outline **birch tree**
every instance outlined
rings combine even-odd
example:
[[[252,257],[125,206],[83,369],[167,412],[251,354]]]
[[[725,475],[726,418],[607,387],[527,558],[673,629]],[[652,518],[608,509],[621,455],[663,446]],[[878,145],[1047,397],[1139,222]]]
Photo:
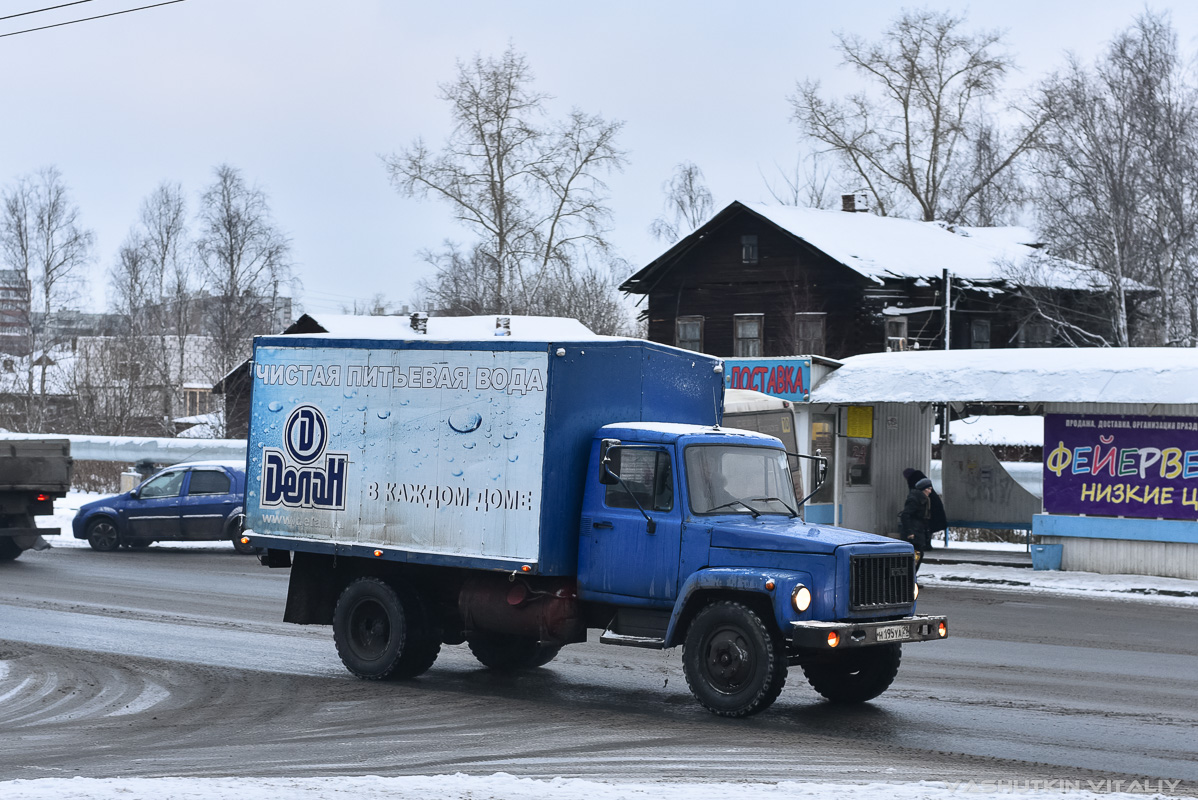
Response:
[[[711,218],[713,211],[713,197],[705,182],[703,172],[695,163],[687,161],[677,164],[670,179],[663,184],[665,215],[659,217],[651,224],[650,232],[657,240],[673,244]]]
[[[839,100],[825,97],[817,80],[801,81],[791,99],[794,118],[804,133],[840,158],[844,169],[860,183],[881,215],[900,215],[910,207],[924,221],[968,222],[980,196],[1033,145],[1043,121],[1033,113],[1010,109],[1025,119],[1020,128],[1003,137],[989,137],[1000,148],[980,167],[970,156],[985,129],[979,122],[999,102],[1002,81],[1014,62],[1003,50],[1002,34],[991,31],[965,32],[965,17],[938,10],[903,11],[879,41],[871,42],[854,35],[837,33],[838,49],[844,63],[866,80],[868,88]]]
[[[572,287],[571,292],[595,289],[578,282],[582,264],[598,264],[610,251],[606,233],[611,218],[603,176],[622,167],[626,158],[615,142],[622,125],[575,108],[562,119],[549,119],[548,96],[534,88],[534,77],[524,55],[509,47],[499,58],[477,55],[468,62],[459,62],[455,79],[440,86],[440,97],[450,106],[454,129],[438,151],[419,139],[383,161],[393,186],[404,196],[443,201],[474,240],[426,255],[437,271],[434,277],[420,284],[423,297],[437,298],[441,313],[537,313],[560,287]]]
[[[54,317],[75,297],[84,269],[93,259],[94,233],[80,224],[80,212],[56,167],[51,166],[19,178],[3,192],[0,225],[0,255],[6,268],[21,274],[31,287],[30,310],[27,328],[29,337],[26,382],[25,413],[27,429],[41,431],[48,422],[47,369],[54,348],[61,343]]]

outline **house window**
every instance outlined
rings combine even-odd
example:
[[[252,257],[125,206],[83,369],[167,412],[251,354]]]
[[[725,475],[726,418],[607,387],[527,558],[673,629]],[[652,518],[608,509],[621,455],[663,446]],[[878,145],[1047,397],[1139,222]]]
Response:
[[[206,414],[212,410],[210,403],[212,396],[210,387],[189,387],[184,389],[184,416],[196,416]]]
[[[885,323],[885,331],[886,337],[885,346],[886,352],[897,351],[905,351],[908,347],[907,337],[908,329],[908,321],[906,317],[888,317]]]
[[[795,354],[811,354],[822,355],[826,353],[825,335],[826,331],[826,313],[801,312],[795,314],[794,327]]]
[[[1048,322],[1026,323],[1019,331],[1018,341],[1020,347],[1052,347],[1052,327]]]
[[[975,349],[990,349],[990,321],[985,319],[978,319],[971,321],[970,327],[971,347]]]
[[[742,235],[741,239],[742,255],[742,263],[749,264],[754,264],[758,263],[758,239],[757,235]]]
[[[675,343],[678,347],[698,352],[703,352],[703,328],[704,318],[700,316],[684,316],[676,318],[676,332]]]
[[[763,352],[762,342],[763,338],[763,314],[736,314],[734,318],[734,357],[761,357]]]

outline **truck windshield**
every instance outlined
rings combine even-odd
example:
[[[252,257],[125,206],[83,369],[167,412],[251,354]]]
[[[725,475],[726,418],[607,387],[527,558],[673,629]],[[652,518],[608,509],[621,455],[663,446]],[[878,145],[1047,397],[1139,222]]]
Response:
[[[718,514],[727,513],[796,515],[796,501],[786,455],[782,450],[762,447],[717,445],[691,445],[685,453],[690,508],[693,514]]]

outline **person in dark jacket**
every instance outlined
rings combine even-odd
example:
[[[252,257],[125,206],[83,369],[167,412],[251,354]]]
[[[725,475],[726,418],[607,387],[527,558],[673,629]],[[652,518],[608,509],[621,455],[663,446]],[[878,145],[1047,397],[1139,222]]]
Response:
[[[933,488],[929,497],[931,509],[930,523],[928,527],[929,535],[947,529],[947,518],[944,505],[940,496]],[[928,479],[922,471],[912,468],[903,469],[903,475],[907,482],[909,489],[913,489],[919,480]]]
[[[931,481],[926,477],[917,481],[914,487],[910,490],[903,508],[900,513],[901,531],[902,536],[913,544],[917,554],[917,567],[922,560],[924,551],[930,547],[930,539],[931,509],[930,496],[933,490]]]

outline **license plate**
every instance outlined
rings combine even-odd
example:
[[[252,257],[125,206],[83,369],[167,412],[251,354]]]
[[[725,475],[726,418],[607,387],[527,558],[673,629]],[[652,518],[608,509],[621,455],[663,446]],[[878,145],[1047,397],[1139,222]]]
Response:
[[[890,626],[880,627],[876,629],[876,640],[880,642],[903,640],[911,638],[909,626],[905,625]]]

